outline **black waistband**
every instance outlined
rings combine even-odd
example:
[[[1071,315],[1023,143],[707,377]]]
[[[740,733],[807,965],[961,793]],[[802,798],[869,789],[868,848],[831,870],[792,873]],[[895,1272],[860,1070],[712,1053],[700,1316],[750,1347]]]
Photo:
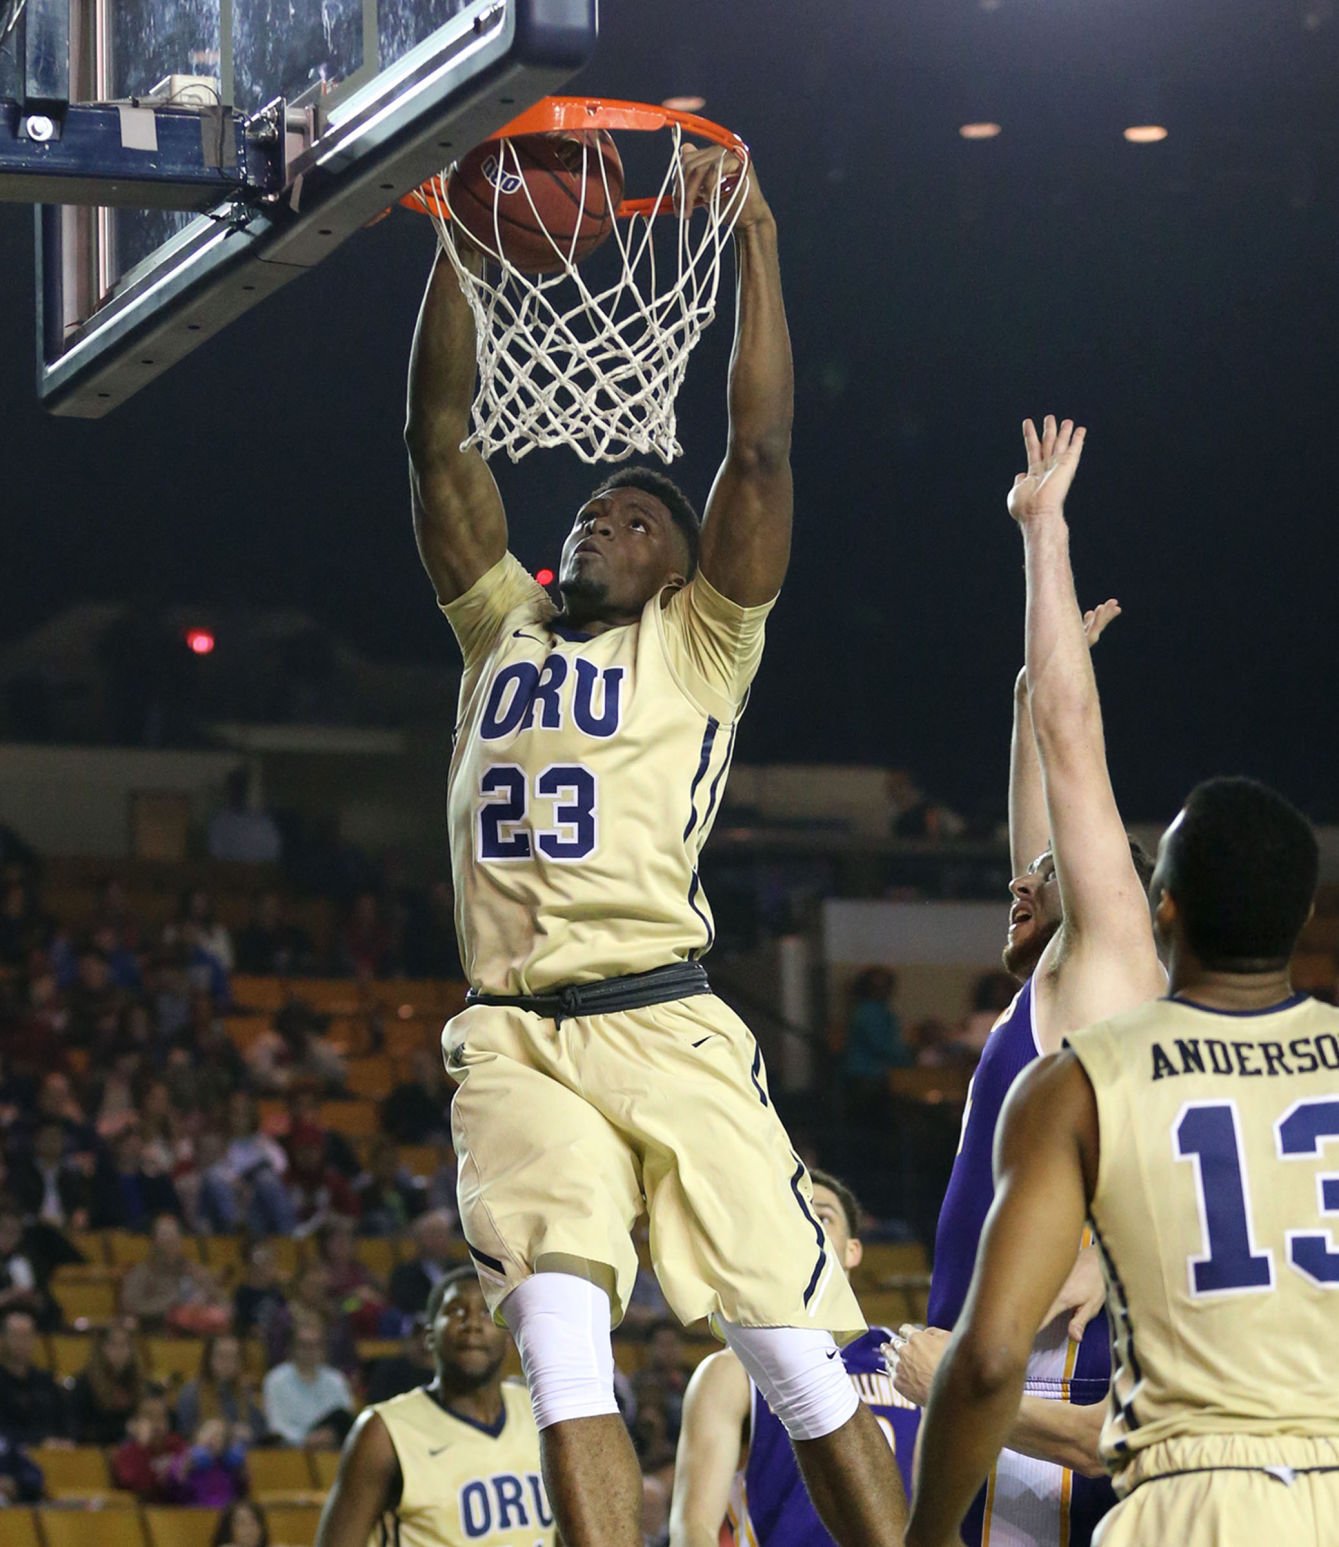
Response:
[[[493,1005],[519,1008],[555,1021],[592,1015],[627,1011],[712,992],[705,968],[698,961],[671,964],[644,972],[580,984],[569,985],[536,995],[508,995],[484,993],[471,989],[467,996],[467,1005]]]

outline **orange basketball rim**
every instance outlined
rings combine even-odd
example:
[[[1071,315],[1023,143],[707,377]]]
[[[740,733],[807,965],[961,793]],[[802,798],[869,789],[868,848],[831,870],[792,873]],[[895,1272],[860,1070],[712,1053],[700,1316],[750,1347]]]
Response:
[[[498,130],[492,138],[511,138],[525,135],[602,129],[653,132],[677,126],[682,133],[719,145],[739,158],[742,172],[749,163],[749,148],[737,134],[707,118],[657,105],[597,97],[552,97],[545,98]],[[433,178],[402,197],[400,202],[406,209],[448,220],[452,217],[445,198],[445,179]],[[673,201],[656,195],[623,199],[613,212],[617,218],[654,217],[677,212]]]

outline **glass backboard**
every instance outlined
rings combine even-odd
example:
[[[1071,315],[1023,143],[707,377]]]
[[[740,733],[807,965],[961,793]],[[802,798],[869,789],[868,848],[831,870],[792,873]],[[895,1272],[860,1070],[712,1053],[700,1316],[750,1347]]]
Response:
[[[589,58],[596,36],[597,0],[71,0],[70,100],[90,104],[166,104],[198,115],[205,136],[233,121],[242,135],[265,133],[281,144],[281,185],[263,197],[228,198],[207,209],[136,207],[122,190],[114,207],[49,203],[38,208],[39,391],[52,411],[90,418],[108,412],[264,297],[312,266],[401,195],[571,77]]]

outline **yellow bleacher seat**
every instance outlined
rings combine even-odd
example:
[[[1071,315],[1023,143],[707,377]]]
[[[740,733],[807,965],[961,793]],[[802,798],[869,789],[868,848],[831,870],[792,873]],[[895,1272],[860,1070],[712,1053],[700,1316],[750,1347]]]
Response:
[[[355,1100],[345,1101],[330,1100],[321,1102],[319,1110],[320,1122],[327,1128],[346,1137],[370,1137],[379,1131],[379,1112],[376,1102]]]
[[[290,1279],[298,1273],[306,1256],[306,1242],[290,1237],[269,1237],[267,1243],[273,1251],[279,1274],[282,1279]]]
[[[149,1547],[211,1547],[218,1522],[220,1512],[214,1509],[161,1506],[149,1506],[142,1510]]]
[[[59,1283],[97,1282],[114,1282],[119,1276],[118,1270],[111,1267],[102,1261],[92,1263],[77,1263],[61,1264],[54,1269],[51,1281]]]
[[[318,1489],[323,1492],[328,1492],[334,1485],[340,1462],[340,1451],[320,1450],[309,1453],[309,1458],[312,1463]]]
[[[117,1286],[112,1281],[52,1284],[52,1294],[61,1308],[64,1319],[71,1324],[106,1322],[114,1318],[117,1310]]]
[[[403,1343],[401,1339],[378,1338],[357,1340],[355,1348],[358,1359],[363,1365],[378,1359],[394,1357],[403,1351]]]
[[[151,1336],[144,1339],[144,1350],[149,1374],[152,1379],[164,1382],[183,1382],[194,1378],[199,1374],[204,1346],[203,1338]]]
[[[345,1063],[346,1081],[348,1090],[358,1097],[379,1101],[384,1099],[393,1087],[395,1076],[393,1060],[387,1054],[376,1054],[368,1056],[348,1058]]]
[[[320,1490],[307,1453],[299,1449],[255,1449],[248,1455],[248,1472],[253,1496],[267,1506],[277,1503],[309,1503]]]
[[[39,1511],[39,1527],[46,1547],[145,1547],[144,1525],[140,1511],[134,1508],[112,1507],[97,1510],[46,1508]],[[165,1541],[161,1547],[170,1547]]]
[[[205,1264],[216,1276],[226,1283],[234,1282],[243,1271],[244,1263],[243,1241],[239,1236],[214,1235],[200,1238]]]
[[[361,1237],[356,1240],[354,1249],[356,1258],[364,1268],[384,1282],[388,1279],[397,1261],[396,1243],[391,1239],[383,1237]]]
[[[224,1025],[230,1039],[239,1052],[245,1056],[251,1048],[270,1027],[270,1017],[265,1014],[228,1016],[224,1018]]]
[[[106,1265],[108,1261],[103,1233],[99,1231],[80,1231],[66,1230],[65,1236],[87,1260],[90,1265]]]
[[[441,1152],[438,1146],[428,1144],[400,1146],[399,1153],[400,1162],[411,1175],[421,1177],[430,1177],[436,1173],[440,1162]]]
[[[24,1506],[6,1508],[3,1516],[6,1547],[42,1547],[38,1526],[37,1514],[32,1508]]]
[[[50,1354],[49,1368],[58,1380],[73,1378],[85,1368],[92,1349],[92,1338],[86,1334],[55,1333],[49,1336]]]
[[[313,1547],[321,1510],[319,1505],[276,1505],[266,1510],[270,1534],[270,1541],[273,1547]],[[161,1547],[169,1547],[165,1542]]]
[[[242,1364],[245,1372],[257,1385],[261,1382],[269,1367],[264,1344],[259,1337],[249,1337],[242,1341]]]
[[[352,979],[317,979],[313,978],[288,984],[291,995],[317,1010],[334,1015],[356,1013],[371,997]]]
[[[94,1446],[82,1446],[71,1448],[40,1446],[32,1448],[31,1455],[43,1472],[48,1494],[56,1500],[72,1494],[85,1495],[108,1491],[114,1486],[104,1450]]]
[[[282,980],[277,978],[234,974],[231,979],[232,1000],[239,1006],[262,1011],[271,1011],[279,1009],[288,997],[289,991],[288,985]]]

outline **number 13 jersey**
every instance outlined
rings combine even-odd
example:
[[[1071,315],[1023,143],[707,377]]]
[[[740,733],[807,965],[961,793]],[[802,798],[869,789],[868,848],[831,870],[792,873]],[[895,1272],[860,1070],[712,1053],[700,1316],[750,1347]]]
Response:
[[[1100,1132],[1099,1171],[1089,1212],[1107,1264],[1115,1375],[1101,1449],[1121,1495],[1151,1477],[1210,1467],[1339,1467],[1339,1011],[1300,995],[1262,1013],[1220,1013],[1179,1000],[1161,1000],[1073,1034],[1068,1040],[1095,1092]]]
[[[553,601],[510,553],[444,610],[465,657],[454,747],[448,782],[448,814],[459,942],[470,985],[487,993],[524,993],[633,973],[700,956],[713,943],[713,920],[698,877],[698,857],[719,809],[739,718],[760,658],[768,605],[744,609],[717,593],[700,574],[681,590],[648,601],[638,621],[589,637],[558,622]]]

